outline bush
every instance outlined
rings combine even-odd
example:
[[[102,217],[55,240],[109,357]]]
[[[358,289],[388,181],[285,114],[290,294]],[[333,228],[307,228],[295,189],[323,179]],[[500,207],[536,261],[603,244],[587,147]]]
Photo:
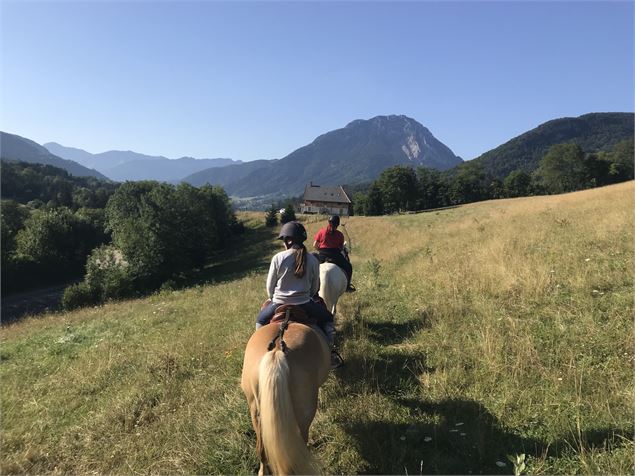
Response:
[[[86,265],[86,269],[85,282],[88,287],[95,292],[100,302],[112,299],[119,299],[133,295],[141,283],[135,281],[135,277],[131,274],[129,265],[124,259],[120,251],[112,246],[108,245],[96,249],[90,256]]]
[[[96,289],[92,288],[85,282],[81,282],[70,286],[65,289],[62,299],[62,305],[65,310],[70,310],[86,306],[93,305],[99,302],[98,294]]]

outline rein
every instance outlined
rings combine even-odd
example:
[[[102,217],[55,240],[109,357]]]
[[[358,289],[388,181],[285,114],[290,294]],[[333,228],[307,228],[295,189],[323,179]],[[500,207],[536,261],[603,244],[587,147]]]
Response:
[[[341,225],[345,233],[348,243],[349,251],[352,252],[353,245],[345,224],[343,224]]]
[[[268,345],[268,351],[274,350],[276,341],[279,337],[280,341],[280,346],[281,350],[285,353],[287,352],[287,348],[286,344],[283,339],[284,333],[288,327],[291,316],[291,309],[287,308],[285,312],[285,318],[281,325],[280,325],[278,334],[272,339]]]

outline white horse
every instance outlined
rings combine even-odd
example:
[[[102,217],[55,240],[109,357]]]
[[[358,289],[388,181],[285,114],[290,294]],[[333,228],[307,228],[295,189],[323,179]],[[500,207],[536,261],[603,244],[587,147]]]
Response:
[[[320,264],[319,270],[320,272],[320,284],[319,295],[325,302],[328,310],[335,316],[337,303],[342,294],[346,291],[348,280],[346,274],[340,267],[335,264],[329,262]]]

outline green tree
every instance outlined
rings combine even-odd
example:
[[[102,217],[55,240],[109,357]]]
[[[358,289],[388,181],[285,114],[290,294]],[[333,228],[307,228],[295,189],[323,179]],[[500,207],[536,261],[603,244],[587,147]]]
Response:
[[[615,145],[609,155],[610,166],[609,171],[609,180],[614,183],[629,180],[633,180],[634,176],[634,141],[631,137],[631,139],[624,140]]]
[[[365,211],[366,215],[373,216],[382,215],[384,212],[384,208],[381,190],[375,181],[369,189],[366,199],[365,207]]]
[[[273,227],[277,226],[278,222],[278,218],[277,215],[278,211],[273,204],[272,204],[270,208],[268,210],[265,217],[265,225],[268,227]]]
[[[23,228],[25,221],[29,215],[28,209],[12,200],[2,200],[0,206],[0,228],[1,236],[0,240],[1,250],[1,261],[3,269],[7,265],[14,255],[16,248],[16,236],[19,230]]]
[[[486,181],[486,177],[480,164],[472,162],[468,162],[455,168],[456,173],[449,177],[448,191],[450,204],[455,205],[466,203],[470,203],[485,199],[487,198],[487,193],[484,184]]]
[[[24,228],[17,233],[16,240],[17,244],[16,251],[20,257],[48,267],[58,266],[81,261],[83,251],[77,232],[79,225],[78,220],[68,208],[58,208],[49,210],[35,210],[24,223]]]
[[[584,153],[579,145],[572,143],[567,144],[558,144],[551,147],[541,161],[536,173],[545,189],[549,193],[562,193],[574,191],[588,186],[588,170],[584,160]]]
[[[292,204],[288,203],[285,207],[283,213],[281,213],[280,219],[280,223],[283,224],[292,221],[296,220],[295,210]]]
[[[522,170],[515,170],[506,177],[503,183],[505,196],[510,197],[518,197],[529,196],[533,194],[532,183],[532,176],[528,173]]]
[[[415,171],[411,167],[395,166],[387,169],[382,172],[376,182],[377,185],[381,191],[384,213],[390,213],[405,210],[415,210],[417,205],[417,179]]]
[[[356,192],[353,196],[352,203],[353,201],[353,213],[356,215],[366,215],[367,198],[366,194],[360,192]]]
[[[221,188],[208,186],[196,188],[184,183],[176,187],[171,185],[150,181],[123,183],[109,200],[106,209],[107,228],[112,234],[113,244],[128,264],[130,274],[135,280],[138,289],[152,289],[161,285],[164,281],[189,270],[200,267],[208,260],[212,253],[226,244],[231,234],[231,228],[236,222],[228,197]]]
[[[442,207],[446,205],[447,186],[441,173],[437,170],[425,167],[420,167],[417,169],[418,207],[421,209],[430,209]]]

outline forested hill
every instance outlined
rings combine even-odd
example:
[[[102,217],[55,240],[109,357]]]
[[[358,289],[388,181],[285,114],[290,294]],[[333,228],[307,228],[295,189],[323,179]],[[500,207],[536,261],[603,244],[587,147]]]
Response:
[[[65,170],[54,166],[22,162],[6,161],[2,160],[1,165],[2,170],[1,179],[1,198],[24,204],[30,203],[35,209],[44,204],[52,206],[65,206],[75,209],[83,207],[92,208],[102,208],[119,184],[108,181],[100,180],[94,177],[77,177],[70,174]]]
[[[551,146],[563,143],[576,143],[586,152],[607,151],[623,140],[634,136],[635,113],[591,113],[574,118],[562,118],[549,121],[483,154],[469,163],[481,165],[485,173],[498,178],[502,180],[513,171],[520,170],[531,172],[537,168],[540,161]]]
[[[90,176],[105,180],[109,179],[97,171],[83,166],[78,163],[71,160],[63,159],[49,152],[47,149],[33,141],[20,136],[3,132],[0,132],[0,159],[11,161],[19,161],[49,165],[63,169],[75,176]]]

